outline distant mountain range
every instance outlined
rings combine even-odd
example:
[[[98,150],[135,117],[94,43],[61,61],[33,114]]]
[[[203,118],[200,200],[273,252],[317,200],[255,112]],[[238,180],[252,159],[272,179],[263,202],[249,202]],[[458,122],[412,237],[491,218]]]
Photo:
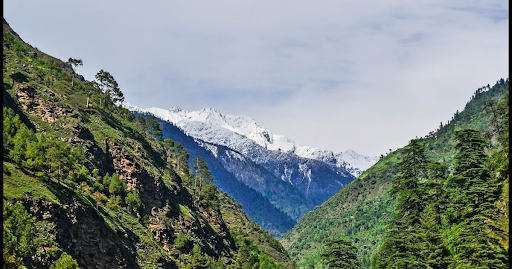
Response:
[[[189,112],[175,107],[170,109],[152,108],[144,109],[125,103],[126,108],[137,114],[153,115],[160,119],[164,137],[182,143],[190,154],[190,160],[199,154],[204,158],[212,172],[218,186],[240,202],[249,216],[264,228],[277,236],[287,231],[307,212],[328,199],[343,186],[352,180],[377,161],[379,157],[370,157],[361,155],[352,150],[336,153],[301,145],[284,136],[274,134],[269,130],[260,126],[251,117],[227,115],[211,108]]]

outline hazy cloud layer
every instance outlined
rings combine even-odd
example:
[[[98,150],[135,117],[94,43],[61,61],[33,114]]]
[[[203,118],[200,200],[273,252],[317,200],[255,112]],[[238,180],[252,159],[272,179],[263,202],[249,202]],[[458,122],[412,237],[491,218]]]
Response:
[[[84,65],[77,71],[91,81],[98,70],[105,69],[115,77],[129,102],[141,107],[155,106],[164,108],[179,106],[190,111],[212,106],[228,114],[246,114],[276,133],[285,135],[302,144],[338,151],[351,148],[362,154],[377,155],[405,145],[412,138],[426,134],[448,120],[457,109],[461,110],[477,88],[509,76],[508,1],[222,1],[38,1],[4,0],[4,17],[23,39],[44,51],[65,60],[70,57],[83,59]]]

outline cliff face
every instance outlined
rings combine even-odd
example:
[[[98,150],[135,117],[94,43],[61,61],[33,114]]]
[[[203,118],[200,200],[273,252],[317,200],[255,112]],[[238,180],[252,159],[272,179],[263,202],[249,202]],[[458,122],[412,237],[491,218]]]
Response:
[[[52,251],[56,248],[61,249],[77,259],[82,268],[124,268],[137,267],[135,261],[122,253],[128,251],[118,237],[123,235],[117,234],[107,227],[102,218],[98,216],[93,208],[81,204],[77,202],[63,205],[56,204],[43,199],[29,200],[24,201],[25,207],[29,208],[29,212],[35,217],[36,223],[45,224],[40,226],[41,232],[47,233],[53,239],[42,243],[41,252],[38,256],[36,261],[33,261],[31,265],[35,267],[43,266],[48,268],[52,263]]]
[[[73,71],[70,65],[43,53],[23,42],[4,20],[4,128],[7,116],[17,126],[11,134],[4,133],[4,202],[21,202],[34,219],[39,241],[36,253],[23,259],[24,265],[34,267],[49,267],[64,251],[72,256],[82,268],[174,268],[190,266],[201,267],[239,267],[255,261],[261,264],[270,260],[271,266],[294,267],[281,245],[249,219],[231,197],[218,192],[213,184],[200,181],[189,172],[187,165],[181,164],[175,153],[179,145],[170,140],[163,141],[155,139],[133,121],[133,116],[126,110],[113,104],[105,105],[105,94]],[[19,137],[26,135],[24,146],[18,143]],[[20,125],[27,126],[29,130],[24,134]],[[71,87],[71,76],[78,78]],[[8,116],[11,110],[15,116]]]

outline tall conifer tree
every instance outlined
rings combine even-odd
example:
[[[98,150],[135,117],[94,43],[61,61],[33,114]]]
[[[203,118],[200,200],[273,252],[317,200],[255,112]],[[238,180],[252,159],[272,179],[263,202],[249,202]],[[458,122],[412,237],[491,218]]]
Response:
[[[485,166],[488,159],[485,153],[486,142],[478,130],[466,129],[455,133],[458,142],[455,147],[458,151],[455,157],[454,174],[447,183],[450,193],[450,211],[457,235],[452,242],[451,246],[455,262],[452,268],[508,268],[508,253],[504,253],[499,246],[499,240],[503,233],[498,226],[495,219],[498,214],[498,208],[494,205],[499,195],[499,189],[497,184],[493,179],[489,171]]]
[[[399,164],[399,173],[392,182],[391,193],[398,201],[397,206],[397,211],[388,225],[387,236],[381,249],[374,260],[374,264],[376,268],[426,268],[420,257],[421,245],[421,236],[418,229],[421,224],[421,214],[425,207],[425,194],[423,188],[420,187],[420,181],[426,179],[427,173],[427,165],[429,162],[422,145],[416,140],[411,140],[410,144],[404,149],[404,155],[403,160]]]

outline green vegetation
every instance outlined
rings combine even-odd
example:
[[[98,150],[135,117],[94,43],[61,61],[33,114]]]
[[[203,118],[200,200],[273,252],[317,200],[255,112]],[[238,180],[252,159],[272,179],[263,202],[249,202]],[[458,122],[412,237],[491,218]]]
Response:
[[[59,203],[56,196],[40,181],[34,178],[23,173],[16,165],[12,163],[4,162],[3,192],[4,198],[11,200],[24,198],[25,197],[29,197],[32,199],[39,199],[41,198],[46,199],[55,203]]]
[[[235,202],[235,200],[224,192],[219,194],[220,202],[220,210],[233,237],[236,241],[237,246],[241,251],[236,259],[239,266],[234,268],[296,268],[295,263],[291,262],[285,249],[274,239],[272,235],[265,231],[258,225],[250,220],[247,216],[241,209],[241,205]],[[245,264],[244,259],[250,257]]]
[[[4,194],[4,266],[10,268],[21,266],[29,268],[95,268],[244,268],[258,266],[262,268],[294,268],[285,250],[275,239],[246,217],[230,197],[217,191],[207,165],[198,158],[193,174],[189,169],[188,159],[189,155],[183,146],[168,139],[163,139],[160,126],[154,117],[136,119],[128,110],[119,106],[124,100],[123,94],[113,75],[101,69],[93,82],[81,80],[75,69],[83,64],[81,60],[71,58],[65,63],[26,44],[13,32],[4,20],[4,141],[3,180]],[[11,223],[25,223],[17,226]],[[33,215],[27,213],[28,208]]]
[[[50,268],[53,269],[79,269],[77,261],[72,258],[73,257],[67,254],[68,253],[63,252],[60,257],[56,262],[55,265],[51,265]]]
[[[478,130],[468,129],[455,132],[457,141],[453,175],[447,176],[447,167],[436,163],[429,164],[423,147],[414,139],[406,149],[406,155],[400,165],[400,173],[393,181],[391,192],[398,195],[397,211],[388,226],[387,236],[381,249],[375,257],[374,268],[508,268],[508,247],[501,245],[500,240],[507,237],[498,225],[499,208],[495,205],[500,193],[497,180],[492,177],[485,164],[489,162],[484,150],[487,143]]]
[[[95,75],[96,81],[94,84],[94,86],[99,89],[102,94],[100,97],[100,106],[106,107],[110,107],[111,105],[124,102],[124,96],[119,87],[117,82],[111,74],[102,69]]]
[[[390,192],[398,200],[396,212],[389,222],[385,240],[379,252],[375,257],[375,268],[446,268],[448,262],[446,258],[448,253],[442,242],[439,230],[441,224],[440,211],[442,202],[440,201],[443,196],[442,189],[447,167],[438,163],[429,163],[423,147],[417,140],[412,140],[404,150],[404,158],[399,164],[398,175],[393,179]]]
[[[31,216],[20,203],[16,202],[13,206],[4,200],[3,203],[3,260],[4,268],[17,268],[23,265],[23,261],[29,258],[35,253],[38,243],[35,233],[34,225],[34,221]]]
[[[414,140],[425,149],[427,161],[424,174],[419,182],[411,181],[410,184],[420,184],[427,189],[422,193],[403,193],[403,195],[423,195],[421,199],[411,198],[411,206],[421,207],[421,213],[410,216],[417,227],[433,227],[422,231],[414,229],[416,242],[422,242],[414,246],[421,250],[421,259],[437,260],[440,264],[446,263],[441,258],[447,250],[452,251],[441,238],[459,233],[460,229],[443,230],[447,223],[440,224],[435,212],[445,211],[447,205],[446,198],[440,198],[449,174],[454,174],[454,163],[457,152],[456,145],[457,141],[456,132],[466,129],[477,129],[486,139],[485,155],[490,156],[491,161],[486,163],[497,183],[493,190],[498,192],[499,196],[494,203],[499,210],[495,224],[508,236],[508,192],[504,188],[508,188],[508,80],[501,79],[493,86],[477,90],[462,112],[456,112],[453,119],[428,135]],[[405,148],[391,152],[353,181],[345,186],[329,200],[304,216],[291,231],[284,235],[280,240],[299,267],[312,267],[321,268],[320,255],[329,241],[345,237],[357,246],[357,256],[362,268],[372,268],[371,261],[386,240],[386,236],[393,232],[388,228],[398,210],[399,194],[395,192],[393,197],[390,192],[399,172],[399,163],[403,161],[408,152]],[[497,237],[501,249],[508,249],[508,238]],[[425,198],[425,204],[418,201]],[[438,253],[429,258],[430,253]],[[405,238],[403,244],[408,244]]]
[[[356,252],[357,248],[349,241],[345,239],[340,239],[331,241],[326,244],[326,249],[322,252],[321,257],[324,263],[330,268],[337,268],[354,269],[359,268],[359,263],[357,259]]]
[[[80,59],[75,59],[70,57],[67,63],[71,65],[73,72],[76,72],[76,68],[79,66],[83,66],[83,61]],[[74,74],[71,74],[71,88],[73,88],[74,83]]]

